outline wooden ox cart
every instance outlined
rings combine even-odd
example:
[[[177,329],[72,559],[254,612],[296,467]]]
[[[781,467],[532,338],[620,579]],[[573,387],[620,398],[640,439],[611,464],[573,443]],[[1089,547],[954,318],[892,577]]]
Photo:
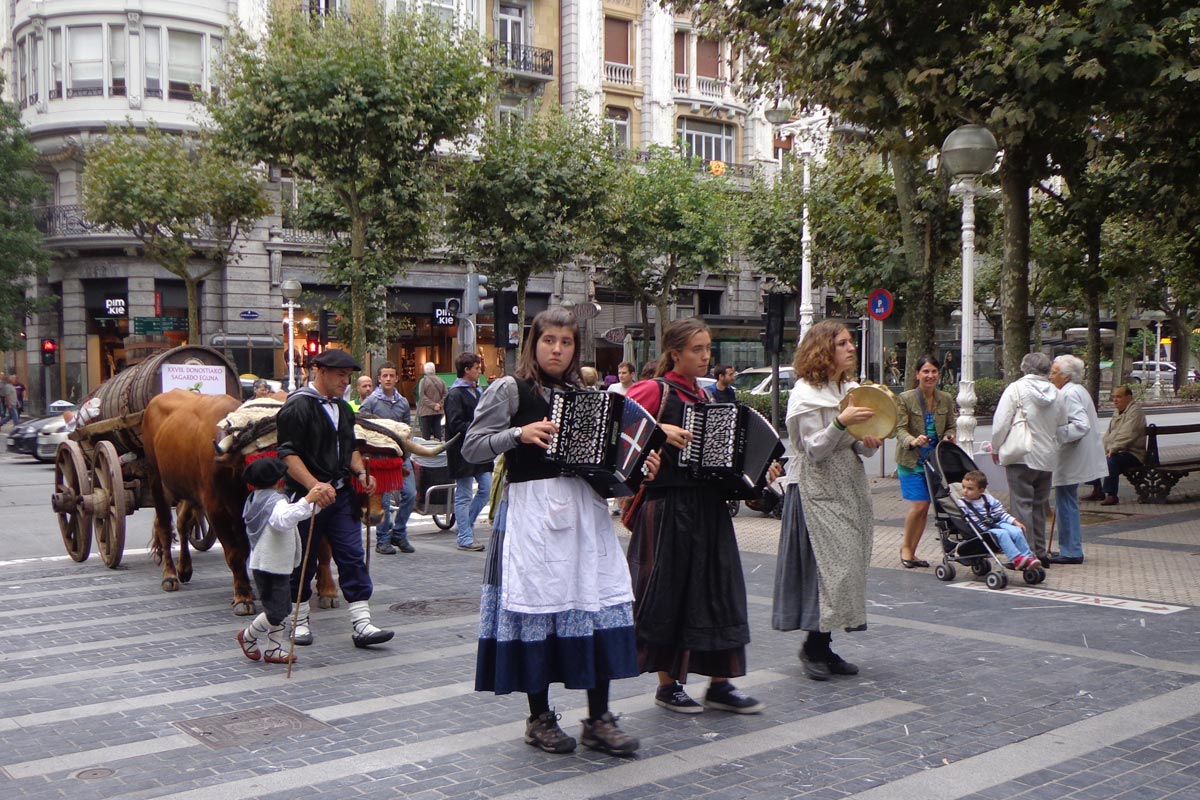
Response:
[[[185,388],[205,394],[228,394],[238,398],[241,393],[239,377],[231,363],[219,351],[203,346],[181,346],[159,354],[121,372],[100,387],[94,398],[99,410],[92,419],[85,419],[58,448],[55,460],[54,492],[51,499],[67,552],[75,561],[82,562],[89,557],[93,536],[104,563],[112,569],[120,565],[125,545],[125,518],[139,508],[154,506],[141,431],[142,414],[152,398],[171,388]],[[202,551],[211,547],[213,538],[200,508],[181,502],[176,511],[181,536],[188,536],[192,544]]]

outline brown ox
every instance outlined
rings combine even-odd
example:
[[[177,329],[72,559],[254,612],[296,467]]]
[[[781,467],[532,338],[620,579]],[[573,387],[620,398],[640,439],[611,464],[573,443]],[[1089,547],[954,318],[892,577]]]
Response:
[[[175,503],[184,500],[201,505],[223,549],[234,583],[234,614],[247,615],[256,613],[246,567],[250,549],[241,512],[248,492],[242,478],[244,466],[242,457],[219,459],[215,456],[214,441],[218,432],[217,423],[241,404],[233,396],[206,396],[180,390],[174,390],[152,398],[142,419],[142,432],[156,514],[150,551],[155,560],[163,565],[162,587],[164,591],[177,591],[180,582],[189,583],[192,574],[191,557],[187,537],[180,537],[179,568],[175,566],[171,550],[173,538],[171,511]],[[336,591],[328,565],[328,553],[322,553],[322,566],[318,571],[318,594],[323,598],[335,596]]]

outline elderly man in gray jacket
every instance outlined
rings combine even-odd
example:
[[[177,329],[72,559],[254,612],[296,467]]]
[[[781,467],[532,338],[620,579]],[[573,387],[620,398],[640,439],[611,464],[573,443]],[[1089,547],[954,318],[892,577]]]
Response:
[[[1058,464],[1058,428],[1067,422],[1065,410],[1057,389],[1049,380],[1051,361],[1044,353],[1037,352],[1024,355],[1020,365],[1023,377],[1007,386],[1000,399],[993,418],[992,450],[994,462],[1005,466],[1010,492],[1009,512],[1026,526],[1026,536],[1035,554],[1044,566],[1050,563],[1047,542],[1045,510],[1049,500],[1053,473]]]
[[[1084,363],[1072,354],[1056,357],[1051,367],[1050,380],[1060,392],[1068,422],[1057,429],[1057,439],[1061,446],[1058,463],[1052,478],[1056,507],[1055,525],[1059,543],[1059,555],[1051,554],[1051,564],[1079,564],[1084,561],[1078,500],[1078,486],[1108,474],[1099,422],[1092,397],[1081,384],[1084,373]]]

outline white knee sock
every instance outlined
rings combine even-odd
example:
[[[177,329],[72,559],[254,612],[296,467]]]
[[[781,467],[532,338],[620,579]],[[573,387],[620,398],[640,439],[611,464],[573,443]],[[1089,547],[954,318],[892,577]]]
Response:
[[[355,634],[362,636],[368,635],[380,632],[380,629],[372,624],[371,619],[371,614],[368,601],[357,601],[349,604],[351,619]]]
[[[258,615],[243,632],[243,639],[248,643],[257,643],[259,639],[268,635],[269,623],[265,612]]]

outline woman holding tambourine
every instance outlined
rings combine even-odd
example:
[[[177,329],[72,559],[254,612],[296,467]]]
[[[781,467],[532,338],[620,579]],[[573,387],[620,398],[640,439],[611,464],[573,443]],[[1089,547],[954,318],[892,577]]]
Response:
[[[895,435],[897,443],[897,470],[903,499],[912,502],[906,517],[900,552],[901,563],[906,568],[928,568],[930,563],[917,557],[917,548],[925,528],[931,499],[925,481],[923,461],[930,458],[938,441],[955,441],[957,412],[951,395],[936,388],[940,375],[940,363],[932,355],[924,355],[916,363],[917,388],[903,392],[897,399],[898,414]]]
[[[857,364],[854,340],[845,325],[826,319],[810,328],[799,345],[793,366],[797,381],[790,392],[786,421],[788,433],[798,457],[789,460],[775,584],[772,627],[778,630],[803,630],[809,632],[800,652],[801,665],[811,679],[824,681],[835,675],[855,675],[860,670],[830,649],[833,630],[865,630],[867,621],[865,607],[866,577],[871,555],[874,519],[868,483],[862,457],[872,456],[894,429],[894,401],[876,404],[879,410],[866,403],[867,396],[884,390],[859,386],[852,380]]]

